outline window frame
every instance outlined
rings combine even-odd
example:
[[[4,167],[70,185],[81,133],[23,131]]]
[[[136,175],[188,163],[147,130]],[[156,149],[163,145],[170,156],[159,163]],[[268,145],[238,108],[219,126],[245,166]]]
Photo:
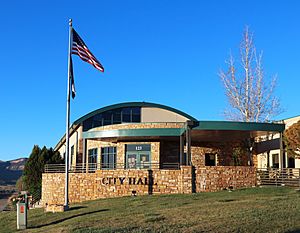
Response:
[[[88,164],[89,170],[93,170],[91,171],[97,170],[98,164],[98,148],[91,148],[89,149],[88,150]],[[91,162],[92,160],[96,162]]]
[[[117,153],[117,147],[115,146],[108,146],[106,147],[101,147],[101,152],[100,157],[101,155],[101,161],[100,166],[102,170],[112,170],[116,169]],[[110,159],[111,157],[113,161],[111,162],[110,163]],[[105,160],[109,162],[104,163],[103,161]],[[108,158],[104,159],[104,157],[105,156]],[[108,166],[106,165],[104,164],[108,164]]]

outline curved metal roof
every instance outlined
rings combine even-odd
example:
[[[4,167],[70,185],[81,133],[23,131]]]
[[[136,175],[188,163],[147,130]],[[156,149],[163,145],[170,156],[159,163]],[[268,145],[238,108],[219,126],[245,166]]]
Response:
[[[187,118],[190,120],[195,121],[197,121],[197,119],[177,109],[164,105],[154,103],[146,102],[125,102],[123,103],[115,104],[104,107],[91,112],[85,115],[78,119],[74,122],[75,125],[79,124],[93,116],[103,112],[120,108],[131,107],[152,107],[164,109],[178,114]]]

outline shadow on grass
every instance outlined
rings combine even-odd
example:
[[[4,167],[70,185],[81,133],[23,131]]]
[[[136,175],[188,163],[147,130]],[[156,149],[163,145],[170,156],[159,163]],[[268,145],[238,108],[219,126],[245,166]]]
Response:
[[[74,218],[88,215],[101,212],[109,211],[109,209],[102,209],[100,210],[94,211],[82,213],[80,213],[70,216],[57,220],[54,221],[49,223],[36,226],[30,226],[29,229],[41,228],[44,227],[56,224],[61,223],[63,222]],[[84,208],[85,207],[75,207],[71,208],[71,210]]]
[[[300,229],[295,229],[297,230],[287,231],[284,233],[299,233],[300,231]]]
[[[70,207],[68,211],[79,210],[77,209],[87,208],[87,206],[76,206],[74,207]]]

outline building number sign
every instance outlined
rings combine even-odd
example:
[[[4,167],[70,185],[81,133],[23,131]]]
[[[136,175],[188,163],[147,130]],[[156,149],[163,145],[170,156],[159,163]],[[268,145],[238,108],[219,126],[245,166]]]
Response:
[[[142,146],[136,146],[135,149],[136,147],[136,151],[141,151],[142,150]]]
[[[127,149],[125,150],[130,151],[151,151],[151,144],[128,144],[127,147]]]

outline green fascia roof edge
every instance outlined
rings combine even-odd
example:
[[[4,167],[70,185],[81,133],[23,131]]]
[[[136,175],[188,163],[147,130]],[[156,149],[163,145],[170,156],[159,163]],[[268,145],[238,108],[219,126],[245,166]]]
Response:
[[[159,104],[147,102],[125,102],[123,103],[115,104],[104,107],[91,112],[76,120],[73,124],[79,124],[83,122],[85,120],[97,114],[107,111],[120,108],[129,107],[154,107],[163,109],[168,110],[172,112],[176,113],[185,117],[193,121],[198,121],[195,118],[177,109],[167,106]]]
[[[150,129],[123,129],[109,130],[91,131],[83,132],[83,138],[99,138],[120,137],[130,137],[163,136],[180,136],[185,132],[186,128],[152,128]],[[280,132],[284,132],[285,124],[261,123],[234,122],[218,121],[200,121],[198,126],[193,128],[192,130],[225,130],[248,131],[259,131]]]
[[[279,132],[283,132],[285,128],[285,124],[271,123],[266,123],[246,122],[241,122],[221,121],[199,121],[199,125],[198,126],[193,128],[193,130],[229,130],[250,131],[262,131]]]
[[[91,131],[83,132],[83,138],[88,139],[95,138],[99,138],[120,137],[133,137],[131,136],[138,137],[143,137],[150,136],[148,137],[155,136],[179,136],[183,133],[185,129],[181,128],[154,128],[156,129],[150,128],[152,129],[125,129],[109,130]]]

